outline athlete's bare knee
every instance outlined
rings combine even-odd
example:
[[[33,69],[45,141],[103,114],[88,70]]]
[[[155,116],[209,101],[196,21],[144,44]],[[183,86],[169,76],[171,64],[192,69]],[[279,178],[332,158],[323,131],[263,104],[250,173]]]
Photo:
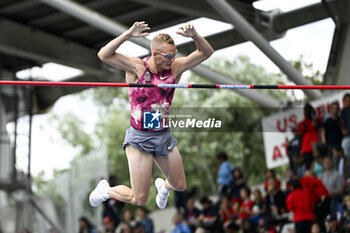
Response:
[[[178,182],[177,183],[175,187],[174,187],[176,191],[185,191],[187,187],[186,180],[182,180]]]
[[[132,202],[133,198],[134,200],[134,195],[131,191],[130,193],[127,197],[127,200],[129,200],[129,202]]]
[[[140,195],[135,195],[131,201],[132,204],[139,206],[144,206],[146,203],[148,199],[148,195],[146,194],[140,194],[142,195],[138,194]]]

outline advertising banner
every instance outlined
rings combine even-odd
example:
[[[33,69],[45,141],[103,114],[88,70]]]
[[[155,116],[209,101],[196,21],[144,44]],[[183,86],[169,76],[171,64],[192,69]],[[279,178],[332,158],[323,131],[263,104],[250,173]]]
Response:
[[[294,107],[291,109],[271,115],[262,119],[263,135],[267,168],[271,169],[289,163],[289,160],[287,154],[287,149],[286,138],[292,139],[293,135],[290,129],[295,126],[304,119],[303,110],[303,106],[298,107]],[[318,120],[323,120],[328,114],[330,110],[330,104],[335,101],[339,102],[341,108],[343,108],[343,95],[347,92],[343,91],[339,91],[339,92],[329,95],[309,103],[315,108]]]

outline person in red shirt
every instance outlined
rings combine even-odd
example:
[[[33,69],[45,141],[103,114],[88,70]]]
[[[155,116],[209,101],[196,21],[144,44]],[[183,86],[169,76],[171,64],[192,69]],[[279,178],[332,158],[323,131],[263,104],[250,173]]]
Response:
[[[240,219],[249,218],[253,213],[253,207],[254,203],[250,198],[250,191],[248,188],[244,187],[240,190],[241,203],[239,211],[239,217]]]
[[[233,224],[235,224],[235,220],[237,219],[237,214],[234,205],[229,196],[230,195],[223,195],[221,199],[220,212],[220,221],[222,225],[225,232],[227,232],[229,226]]]
[[[313,151],[312,144],[319,141],[316,114],[315,110],[310,104],[306,103],[304,107],[304,120],[299,123],[298,126],[297,132],[302,139],[301,146],[301,153],[303,156],[305,162],[306,168],[307,169],[309,169],[313,161],[313,157],[312,152]]]
[[[292,187],[293,191],[289,194],[286,200],[287,209],[290,211],[293,211],[294,216],[295,230],[296,233],[303,233],[310,232],[311,226],[314,220],[315,222],[315,217],[313,213],[314,207],[314,199],[309,192],[305,189],[303,189],[298,179],[296,178],[291,181],[290,183]]]
[[[304,177],[300,178],[299,180],[303,188],[309,191],[311,194],[313,198],[313,203],[315,203],[314,213],[317,221],[320,227],[322,232],[326,231],[325,223],[325,219],[330,212],[330,195],[327,189],[319,178],[315,177],[311,171],[309,171],[305,173]]]
[[[304,177],[300,178],[300,182],[302,186],[312,194],[314,202],[320,201],[321,199],[325,199],[325,197],[330,197],[330,195],[327,189],[319,178],[315,177],[312,173],[307,173],[309,172],[305,173]]]

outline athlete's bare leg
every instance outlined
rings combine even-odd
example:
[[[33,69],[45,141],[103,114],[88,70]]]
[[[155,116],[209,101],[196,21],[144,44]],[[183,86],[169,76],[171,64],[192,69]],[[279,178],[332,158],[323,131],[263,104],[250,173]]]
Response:
[[[160,156],[153,157],[157,165],[162,172],[166,177],[166,179],[164,184],[166,188],[166,189],[170,190],[183,191],[186,189],[186,178],[185,176],[183,164],[181,156],[177,147],[176,147],[169,153],[168,158],[167,158]]]
[[[131,184],[131,188],[124,185],[119,185],[111,188],[108,192],[108,196],[115,199],[120,200],[120,201],[142,206],[147,202],[150,186],[152,174],[153,156],[150,154],[142,151],[128,144],[125,149],[128,161],[130,177]]]

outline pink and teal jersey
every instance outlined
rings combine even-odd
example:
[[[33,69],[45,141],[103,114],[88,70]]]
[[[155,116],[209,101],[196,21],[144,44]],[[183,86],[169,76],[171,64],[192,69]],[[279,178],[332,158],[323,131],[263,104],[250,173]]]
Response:
[[[146,88],[142,87],[140,88],[129,88],[128,91],[130,103],[131,121],[131,126],[139,130],[145,130],[143,127],[143,120],[144,112],[154,112],[158,111],[163,114],[161,115],[162,119],[169,112],[174,94],[175,90],[174,88]],[[143,59],[146,69],[140,78],[138,79],[137,83],[145,83],[168,84],[174,84],[175,80],[171,70],[164,70],[159,73],[151,73],[146,62],[150,57],[146,57],[148,58]],[[163,129],[163,121],[161,121],[161,129]],[[145,129],[151,131],[156,131],[151,129]]]

